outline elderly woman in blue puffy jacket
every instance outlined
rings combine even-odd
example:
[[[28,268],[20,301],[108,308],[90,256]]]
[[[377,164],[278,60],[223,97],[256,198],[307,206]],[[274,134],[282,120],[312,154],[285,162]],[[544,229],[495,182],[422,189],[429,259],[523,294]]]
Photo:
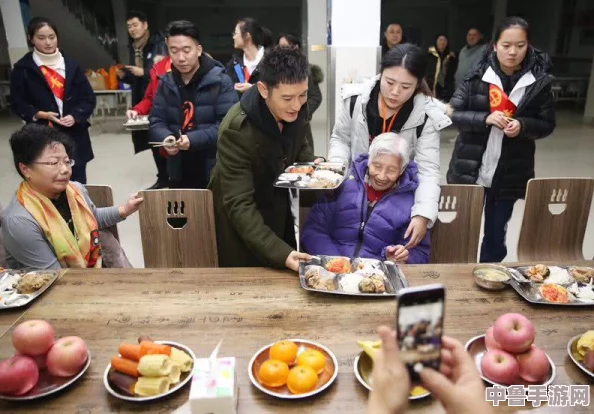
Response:
[[[408,250],[405,247],[408,241],[405,237],[405,233],[411,221],[410,212],[414,202],[414,193],[418,185],[418,169],[416,164],[409,160],[409,151],[407,142],[396,134],[389,132],[380,135],[373,140],[369,149],[369,154],[360,155],[353,164],[352,169],[342,186],[332,194],[319,201],[312,209],[304,227],[301,242],[306,251],[312,254],[372,258],[403,263],[428,263],[430,254],[430,236],[429,231],[417,246]]]

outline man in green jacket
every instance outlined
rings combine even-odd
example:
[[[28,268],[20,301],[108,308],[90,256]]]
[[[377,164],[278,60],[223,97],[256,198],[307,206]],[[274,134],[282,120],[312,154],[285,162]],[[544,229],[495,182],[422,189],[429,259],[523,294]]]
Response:
[[[208,187],[213,191],[219,263],[221,267],[271,266],[277,268],[287,268],[297,271],[300,260],[309,260],[311,256],[296,251],[294,224],[291,212],[288,190],[274,187],[274,182],[286,167],[296,162],[310,162],[316,160],[306,140],[309,125],[306,101],[307,97],[309,68],[307,59],[298,49],[275,47],[267,52],[259,64],[260,81],[242,96],[240,102],[231,108],[220,125],[216,164]]]

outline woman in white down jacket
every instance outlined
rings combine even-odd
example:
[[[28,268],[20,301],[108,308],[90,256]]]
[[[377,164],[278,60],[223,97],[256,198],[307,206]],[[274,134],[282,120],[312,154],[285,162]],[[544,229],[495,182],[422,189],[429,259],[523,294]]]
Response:
[[[349,162],[356,159],[360,154],[367,153],[371,142],[376,136],[386,132],[395,132],[406,140],[410,149],[410,157],[417,163],[419,170],[419,186],[415,193],[415,203],[411,212],[412,221],[404,237],[410,237],[406,249],[415,247],[424,237],[428,229],[437,219],[440,190],[440,131],[452,123],[446,112],[447,106],[431,96],[431,91],[424,80],[428,62],[427,54],[413,44],[402,44],[391,49],[382,59],[381,73],[363,85],[358,93],[351,93],[344,96],[342,111],[334,127],[330,141],[329,160],[333,162]]]

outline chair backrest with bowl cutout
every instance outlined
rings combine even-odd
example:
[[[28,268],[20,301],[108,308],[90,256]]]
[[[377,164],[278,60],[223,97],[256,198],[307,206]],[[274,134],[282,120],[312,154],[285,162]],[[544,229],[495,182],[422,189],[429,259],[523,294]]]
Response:
[[[594,178],[540,178],[529,180],[527,188],[525,209],[518,244],[518,260],[530,262],[537,261],[559,261],[584,260],[582,249],[594,191]]]
[[[431,238],[431,263],[476,263],[477,261],[484,197],[484,190],[482,186],[474,185],[442,185],[439,206],[438,218],[432,229]]]
[[[145,199],[139,210],[140,227],[144,259],[146,268],[187,268],[218,267],[218,260],[212,191],[199,189],[168,189],[142,191],[139,195]]]

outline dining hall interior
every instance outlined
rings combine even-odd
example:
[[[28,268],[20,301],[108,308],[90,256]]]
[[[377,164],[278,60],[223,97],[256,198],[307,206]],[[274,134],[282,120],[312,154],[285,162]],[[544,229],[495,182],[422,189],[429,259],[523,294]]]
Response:
[[[310,65],[322,68],[321,103],[310,121],[315,156],[326,158],[330,151],[332,133],[349,94],[381,72],[382,50],[390,24],[399,24],[404,39],[425,51],[436,45],[436,36],[447,36],[449,49],[456,55],[467,45],[467,32],[474,27],[488,44],[496,33],[496,23],[508,16],[518,16],[530,23],[530,44],[548,54],[552,63],[551,91],[556,125],[551,135],[535,141],[534,175],[524,196],[516,201],[506,229],[506,254],[492,268],[507,274],[505,284],[480,283],[480,254],[485,228],[483,186],[448,183],[448,173],[461,131],[455,122],[439,131],[440,192],[437,219],[431,228],[431,253],[426,264],[378,263],[385,275],[385,289],[370,294],[341,292],[340,272],[331,289],[308,286],[308,263],[328,272],[326,259],[301,264],[297,272],[269,267],[221,267],[217,255],[215,215],[219,213],[209,190],[171,189],[147,190],[155,180],[156,168],[151,151],[135,152],[126,113],[133,106],[130,88],[94,88],[96,103],[88,127],[94,154],[86,169],[89,197],[97,207],[121,206],[135,192],[146,198],[139,211],[108,229],[122,247],[130,267],[118,269],[63,269],[50,271],[52,281],[20,306],[6,306],[0,289],[0,360],[14,356],[14,329],[26,320],[48,320],[57,337],[76,336],[84,339],[90,355],[73,380],[52,385],[30,401],[8,401],[0,390],[0,412],[132,412],[140,409],[155,412],[206,412],[190,375],[182,372],[180,385],[170,385],[173,396],[138,405],[139,394],[128,395],[113,385],[114,358],[123,342],[141,346],[140,335],[175,343],[192,358],[194,379],[208,372],[208,357],[216,347],[220,358],[232,358],[233,390],[228,398],[213,398],[221,413],[364,412],[369,401],[374,351],[364,343],[378,340],[377,327],[384,324],[396,330],[396,298],[400,289],[439,283],[446,287],[444,314],[438,318],[444,333],[460,342],[477,362],[488,351],[487,330],[508,313],[524,315],[535,330],[534,345],[545,351],[551,365],[540,384],[565,386],[591,385],[594,372],[578,349],[578,341],[594,328],[593,298],[580,301],[581,289],[594,284],[594,247],[594,162],[594,4],[587,0],[419,0],[412,2],[401,0],[286,0],[225,1],[155,0],[1,0],[0,13],[0,207],[9,205],[23,179],[15,168],[9,137],[26,124],[11,106],[11,74],[15,63],[31,50],[25,31],[25,18],[41,15],[53,20],[59,28],[60,51],[77,62],[83,71],[130,63],[126,13],[136,9],[146,14],[151,32],[164,31],[170,21],[186,19],[198,26],[204,51],[225,66],[234,53],[233,30],[240,18],[253,17],[271,31],[276,44],[282,34],[295,34]],[[316,377],[320,384],[300,397],[287,386],[269,387],[258,377],[272,347],[285,340],[296,342],[300,352],[316,350],[325,355],[326,367]],[[297,244],[320,190],[292,190],[291,210]],[[425,390],[409,395],[408,412],[431,413],[448,412],[434,393]],[[557,280],[569,304],[546,300],[542,280]],[[538,412],[590,412],[587,406],[561,407],[550,400]],[[0,288],[14,291],[8,277],[0,267]],[[495,408],[496,412],[515,412],[510,400]],[[485,377],[479,361],[477,370],[487,386],[502,385]],[[356,274],[357,257],[350,257],[352,274]],[[523,386],[538,383],[521,379]]]

